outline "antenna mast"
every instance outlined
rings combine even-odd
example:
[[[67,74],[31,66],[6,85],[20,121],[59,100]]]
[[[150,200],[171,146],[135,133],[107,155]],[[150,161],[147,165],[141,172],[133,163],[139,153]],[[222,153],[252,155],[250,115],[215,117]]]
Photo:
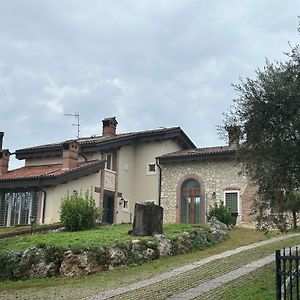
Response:
[[[80,117],[78,113],[65,113],[64,116],[72,116],[77,119],[77,124],[72,124],[73,126],[77,126],[77,138],[81,137],[80,136]]]

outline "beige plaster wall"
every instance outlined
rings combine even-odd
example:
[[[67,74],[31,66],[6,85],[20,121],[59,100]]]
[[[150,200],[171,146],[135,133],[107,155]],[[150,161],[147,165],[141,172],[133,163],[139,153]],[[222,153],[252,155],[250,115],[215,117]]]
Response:
[[[62,157],[43,157],[41,158],[36,158],[26,159],[25,162],[25,166],[31,166],[46,165],[57,164],[61,164],[62,162]]]
[[[118,204],[121,197],[119,197],[117,205],[116,204],[117,210],[116,221],[117,223],[128,222],[130,221],[130,214],[134,209],[134,201],[133,203],[134,195],[134,173],[135,159],[136,149],[135,145],[129,145],[121,147],[118,153],[118,167],[117,165],[118,170],[117,174],[118,178],[118,188],[117,186],[118,192],[122,192],[122,196],[128,203],[128,208],[124,210],[123,206]]]
[[[134,201],[137,202],[153,201],[157,204],[158,200],[159,174],[158,168],[156,168],[156,174],[147,174],[147,167],[148,163],[155,163],[155,157],[168,153],[180,150],[181,148],[176,142],[171,140],[161,141],[150,143],[138,144],[136,151],[135,159],[134,182]]]
[[[118,161],[118,192],[121,192],[124,199],[128,200],[129,209],[123,209],[119,206],[117,206],[118,213],[117,216],[117,223],[124,222],[128,222],[130,218],[130,212],[133,216],[136,201],[137,202],[153,201],[157,204],[158,200],[159,174],[159,169],[156,167],[156,174],[148,174],[147,169],[148,163],[155,163],[155,157],[159,156],[166,153],[177,151],[182,149],[176,141],[170,140],[165,141],[160,141],[124,146],[120,149]]]
[[[100,187],[100,177],[99,173],[95,173],[88,176],[83,177],[77,180],[73,180],[69,182],[52,187],[47,188],[43,189],[47,192],[45,215],[45,223],[47,224],[59,221],[59,208],[61,204],[62,198],[68,194],[72,194],[75,189],[79,193],[85,194],[87,192],[95,199],[97,207],[99,204],[99,200],[100,194],[94,191],[95,187]]]
[[[243,166],[232,159],[217,159],[212,160],[171,163],[162,165],[162,205],[164,208],[164,222],[169,223],[175,223],[180,221],[180,213],[177,201],[180,201],[180,188],[178,183],[185,177],[196,176],[200,179],[202,184],[201,189],[204,190],[204,195],[206,203],[206,213],[208,212],[208,208],[215,202],[224,201],[224,190],[238,190],[240,195],[239,204],[239,213],[238,222],[247,222],[252,220],[253,218],[249,216],[250,210],[250,204],[254,195],[254,190],[249,183],[247,177],[239,174]]]

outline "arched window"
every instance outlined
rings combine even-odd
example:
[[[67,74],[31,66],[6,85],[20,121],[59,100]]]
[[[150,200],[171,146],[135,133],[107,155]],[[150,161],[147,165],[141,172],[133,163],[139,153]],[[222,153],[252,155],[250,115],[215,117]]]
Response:
[[[194,179],[188,179],[183,182],[183,183],[181,187],[181,219],[182,223],[186,223],[199,224],[200,222],[200,206],[201,198],[200,200],[201,189],[200,185],[198,181]]]

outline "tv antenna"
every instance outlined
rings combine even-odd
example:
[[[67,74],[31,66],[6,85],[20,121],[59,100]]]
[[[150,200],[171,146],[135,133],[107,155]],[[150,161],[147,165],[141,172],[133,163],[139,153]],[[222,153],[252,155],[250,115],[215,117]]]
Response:
[[[72,126],[77,126],[77,138],[81,137],[80,136],[80,117],[78,113],[65,113],[64,116],[71,116],[75,118],[76,120],[77,118],[77,122],[76,124],[72,124]]]

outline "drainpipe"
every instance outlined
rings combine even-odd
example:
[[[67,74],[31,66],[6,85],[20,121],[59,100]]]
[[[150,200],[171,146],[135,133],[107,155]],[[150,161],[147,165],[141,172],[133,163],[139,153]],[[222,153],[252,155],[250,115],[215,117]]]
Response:
[[[87,157],[81,153],[78,154],[83,157],[86,163],[88,161]]]
[[[159,164],[159,160],[160,159],[156,158],[156,165],[158,166],[159,170],[159,187],[158,194],[159,192],[158,199],[158,205],[161,206],[161,185],[162,173],[161,175],[162,171],[161,168]]]
[[[43,203],[42,219],[42,224],[44,224],[45,220],[45,213],[46,203],[47,193],[40,185],[39,188],[43,193],[44,194]]]

